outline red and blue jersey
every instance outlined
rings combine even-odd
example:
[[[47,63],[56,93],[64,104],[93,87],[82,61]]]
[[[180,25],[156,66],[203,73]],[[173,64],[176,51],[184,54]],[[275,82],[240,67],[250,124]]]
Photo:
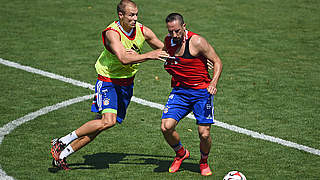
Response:
[[[182,56],[175,56],[175,53],[179,46],[173,43],[171,35],[166,36],[165,41],[166,48],[169,55],[176,57],[173,59],[167,59],[164,65],[164,67],[169,74],[172,75],[171,84],[172,87],[176,87],[178,86],[191,88],[196,89],[204,89],[208,87],[210,83],[211,79],[208,72],[207,59],[202,55],[195,57],[190,54],[189,47],[189,42],[192,36],[197,34],[190,31],[186,31],[186,35],[185,39],[186,41],[185,48],[184,52]]]

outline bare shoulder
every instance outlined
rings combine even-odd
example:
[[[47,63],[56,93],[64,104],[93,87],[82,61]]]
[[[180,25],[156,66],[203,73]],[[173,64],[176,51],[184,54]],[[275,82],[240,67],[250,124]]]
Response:
[[[150,39],[154,37],[155,35],[151,29],[146,26],[143,25],[143,32],[145,39]]]
[[[119,32],[118,32],[115,30],[109,30],[105,31],[105,33],[104,38],[105,36],[106,40],[110,42],[110,41],[119,40],[120,40],[120,37]]]
[[[144,25],[142,25],[143,27],[143,32],[144,34],[150,32],[151,31],[152,32],[150,28]]]
[[[208,43],[206,39],[199,35],[193,35],[190,41],[190,42],[194,48],[195,47],[199,49],[202,49],[208,45]]]
[[[193,35],[190,41],[191,42],[193,46],[198,47],[202,47],[203,45],[207,45],[208,42],[207,41],[205,38],[199,35]]]

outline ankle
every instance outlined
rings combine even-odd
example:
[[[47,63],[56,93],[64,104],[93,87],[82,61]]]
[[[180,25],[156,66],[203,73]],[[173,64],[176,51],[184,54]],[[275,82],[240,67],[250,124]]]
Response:
[[[207,163],[207,159],[200,159],[199,163],[202,164]]]
[[[176,152],[176,156],[181,157],[185,156],[186,152],[186,151],[183,147]]]

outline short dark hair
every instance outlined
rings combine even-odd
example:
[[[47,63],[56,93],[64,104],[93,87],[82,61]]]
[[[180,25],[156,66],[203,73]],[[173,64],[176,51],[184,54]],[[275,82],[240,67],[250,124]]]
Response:
[[[171,22],[177,20],[179,21],[182,26],[184,23],[183,16],[181,14],[177,13],[172,13],[170,14],[166,17],[166,23]]]
[[[125,14],[125,7],[129,4],[131,4],[135,7],[137,7],[136,3],[131,0],[121,0],[117,6],[117,13],[121,12],[121,13]]]

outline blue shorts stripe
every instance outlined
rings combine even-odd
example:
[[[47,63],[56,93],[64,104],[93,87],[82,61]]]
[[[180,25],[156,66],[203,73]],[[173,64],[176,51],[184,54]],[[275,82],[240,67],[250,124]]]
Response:
[[[98,111],[102,111],[102,94],[101,93],[97,93],[97,92],[101,92],[101,88],[103,83],[102,81],[98,81],[97,84],[96,89],[97,97],[97,101]]]
[[[214,121],[215,117],[214,119],[214,95],[211,95],[211,104],[212,108],[211,113],[213,121]]]

